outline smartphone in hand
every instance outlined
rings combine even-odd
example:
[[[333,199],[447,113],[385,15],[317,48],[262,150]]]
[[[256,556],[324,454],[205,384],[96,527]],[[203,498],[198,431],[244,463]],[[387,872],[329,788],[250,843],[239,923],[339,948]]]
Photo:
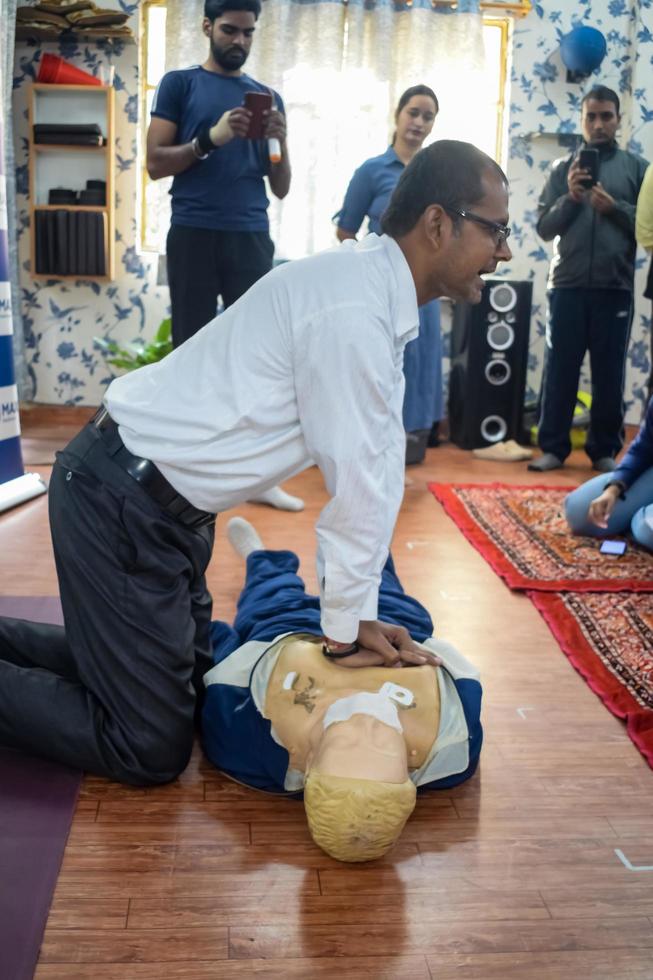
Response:
[[[599,164],[599,150],[592,148],[582,148],[578,155],[578,163],[580,168],[589,172],[587,176],[583,179],[583,185],[588,189],[594,186],[598,182]]]
[[[273,108],[273,98],[271,93],[250,91],[245,93],[244,100],[244,107],[252,113],[246,139],[260,139],[264,138],[265,121],[264,112],[269,111]]]

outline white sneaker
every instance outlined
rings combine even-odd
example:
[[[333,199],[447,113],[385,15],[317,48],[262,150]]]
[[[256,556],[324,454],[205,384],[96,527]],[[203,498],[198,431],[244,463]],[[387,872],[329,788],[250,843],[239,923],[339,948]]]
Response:
[[[474,457],[491,461],[506,462],[511,462],[522,461],[532,459],[534,453],[529,448],[520,446],[515,440],[508,440],[485,447],[472,450],[472,454]]]

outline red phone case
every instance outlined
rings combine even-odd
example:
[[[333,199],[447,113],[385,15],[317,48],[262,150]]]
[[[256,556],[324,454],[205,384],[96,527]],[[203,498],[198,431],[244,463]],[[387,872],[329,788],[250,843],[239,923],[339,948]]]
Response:
[[[264,111],[272,109],[273,99],[271,93],[261,92],[247,92],[244,97],[244,107],[252,112],[250,123],[247,134],[247,139],[260,139],[264,138]]]

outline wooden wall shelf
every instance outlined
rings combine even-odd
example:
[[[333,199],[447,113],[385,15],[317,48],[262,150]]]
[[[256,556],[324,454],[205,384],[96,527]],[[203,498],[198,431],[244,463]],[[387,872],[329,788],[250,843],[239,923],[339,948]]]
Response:
[[[93,41],[97,42],[110,39],[120,39],[127,43],[135,43],[135,38],[131,30],[125,31],[106,29],[96,31],[92,30],[59,30],[55,27],[49,28],[39,28],[24,24],[16,24],[15,41],[39,43],[44,42],[74,41],[85,42]]]
[[[103,152],[107,149],[107,145],[99,146],[91,146],[76,144],[42,144],[34,143],[33,147],[34,153],[67,152]]]
[[[31,88],[29,107],[29,193],[31,268],[33,278],[43,280],[89,280],[109,283],[115,275],[115,149],[114,88],[109,86],[61,85],[36,83]],[[34,143],[34,126],[38,123],[62,124],[77,123],[98,125],[106,141],[104,146],[94,146]],[[50,190],[63,187],[79,192],[84,189],[88,179],[103,180],[106,187],[106,205],[52,205],[48,200]],[[55,221],[46,216],[54,212],[67,212],[56,226],[56,245],[51,244],[55,234]],[[39,249],[39,264],[37,272],[37,216],[41,246],[47,237],[47,246]],[[105,258],[103,271],[101,262],[94,260],[102,250]],[[88,267],[97,269],[97,275],[82,270]],[[92,219],[92,215],[104,216],[104,221]]]

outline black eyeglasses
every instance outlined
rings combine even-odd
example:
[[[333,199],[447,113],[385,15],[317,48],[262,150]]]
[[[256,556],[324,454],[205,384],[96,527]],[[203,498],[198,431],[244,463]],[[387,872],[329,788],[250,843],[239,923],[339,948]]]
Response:
[[[470,220],[483,226],[492,231],[495,239],[496,246],[499,247],[505,243],[511,234],[511,227],[485,218],[467,210],[445,207],[446,211],[454,213],[467,220]]]

